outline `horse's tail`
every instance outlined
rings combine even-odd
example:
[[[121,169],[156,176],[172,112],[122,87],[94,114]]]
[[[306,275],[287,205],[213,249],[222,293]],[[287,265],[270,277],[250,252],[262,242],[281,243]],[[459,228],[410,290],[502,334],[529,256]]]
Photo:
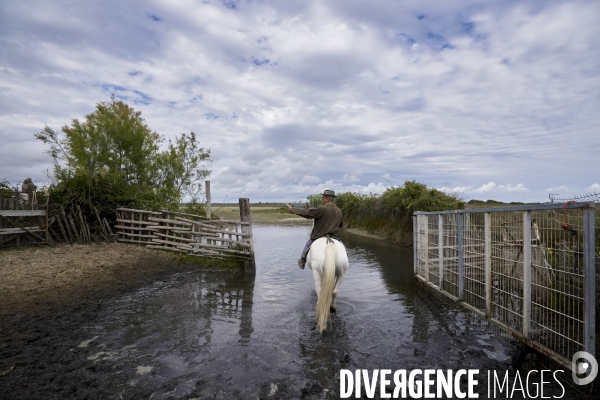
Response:
[[[318,328],[321,334],[325,329],[330,316],[330,309],[335,280],[336,260],[336,247],[334,241],[326,244],[325,262],[321,287],[316,306],[316,316]]]

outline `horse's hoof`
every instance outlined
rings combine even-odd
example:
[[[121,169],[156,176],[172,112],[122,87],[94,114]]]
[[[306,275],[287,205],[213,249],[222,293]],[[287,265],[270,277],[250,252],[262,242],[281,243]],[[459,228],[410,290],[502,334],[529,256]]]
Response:
[[[336,308],[332,307],[330,307],[330,313],[336,313]]]

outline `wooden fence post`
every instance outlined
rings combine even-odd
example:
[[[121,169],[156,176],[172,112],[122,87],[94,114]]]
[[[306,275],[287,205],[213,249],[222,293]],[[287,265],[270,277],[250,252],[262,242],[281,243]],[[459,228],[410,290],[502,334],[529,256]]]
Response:
[[[248,198],[240,198],[239,201],[240,219],[242,222],[241,228],[243,233],[249,235],[248,239],[250,244],[250,260],[244,262],[244,269],[255,271],[255,259],[254,255],[253,246],[252,228],[250,214],[250,204]]]
[[[211,219],[211,202],[210,185],[210,181],[206,180],[208,181],[205,181],[206,204],[206,215],[209,220]]]

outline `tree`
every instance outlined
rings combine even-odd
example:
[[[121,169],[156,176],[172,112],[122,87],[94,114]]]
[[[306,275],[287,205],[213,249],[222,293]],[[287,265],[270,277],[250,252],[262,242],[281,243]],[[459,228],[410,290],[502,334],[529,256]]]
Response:
[[[308,196],[307,195],[308,205],[310,207],[317,207],[322,204],[322,194],[313,194]]]
[[[49,146],[48,153],[54,158],[54,190],[63,203],[75,201],[105,208],[120,205],[156,208],[163,207],[176,208],[184,195],[189,195],[194,199],[201,194],[201,181],[211,173],[201,164],[210,161],[210,151],[199,147],[195,133],[183,134],[167,147],[166,151],[160,151],[160,144],[164,141],[160,135],[149,128],[139,112],[113,96],[111,100],[99,103],[94,112],[86,115],[84,121],[72,120],[71,124],[62,126],[62,136],[47,126],[34,136]]]
[[[210,161],[210,150],[206,151],[202,148],[199,148],[195,133],[191,131],[190,135],[183,134],[173,142],[169,141],[168,151],[158,155],[158,163],[159,181],[164,182],[160,192],[165,202],[169,203],[180,202],[182,196],[186,195],[194,201],[201,195],[201,182],[211,174],[209,170],[197,166],[206,161]]]

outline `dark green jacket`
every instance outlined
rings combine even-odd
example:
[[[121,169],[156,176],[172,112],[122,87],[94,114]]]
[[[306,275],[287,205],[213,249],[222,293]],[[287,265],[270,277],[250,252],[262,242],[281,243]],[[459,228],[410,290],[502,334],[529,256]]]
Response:
[[[302,208],[292,207],[291,212],[308,219],[314,219],[314,226],[310,238],[313,241],[328,234],[336,238],[339,238],[339,230],[343,224],[343,218],[341,210],[332,202],[320,206],[308,209]]]

